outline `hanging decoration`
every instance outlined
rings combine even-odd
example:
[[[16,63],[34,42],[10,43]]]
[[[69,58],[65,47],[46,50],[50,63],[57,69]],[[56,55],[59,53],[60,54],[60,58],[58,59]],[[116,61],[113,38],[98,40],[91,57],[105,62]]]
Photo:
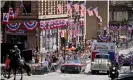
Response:
[[[50,28],[50,29],[54,29],[54,26],[53,21],[51,21],[49,22]]]
[[[110,25],[109,28],[110,30],[114,31],[118,30],[118,26],[114,26]]]
[[[46,22],[44,21],[40,21],[40,27],[42,30],[46,30]]]
[[[13,9],[14,8],[10,7],[8,12],[9,14],[9,19],[13,19],[14,18],[14,14]]]
[[[25,20],[24,25],[27,30],[34,30],[37,26],[38,23],[35,21],[33,21],[27,22]]]
[[[3,19],[2,23],[4,24],[8,24],[9,20],[9,13],[3,13]]]
[[[84,27],[84,21],[82,19],[80,22],[80,27]]]
[[[124,24],[122,27],[121,25],[121,30],[126,30],[127,28],[126,24],[125,26]]]
[[[21,24],[20,23],[17,23],[13,24],[7,24],[7,26],[11,31],[15,31],[19,28]]]
[[[103,41],[105,41],[109,40],[109,36],[107,35],[103,36],[105,35],[99,35],[99,39]]]

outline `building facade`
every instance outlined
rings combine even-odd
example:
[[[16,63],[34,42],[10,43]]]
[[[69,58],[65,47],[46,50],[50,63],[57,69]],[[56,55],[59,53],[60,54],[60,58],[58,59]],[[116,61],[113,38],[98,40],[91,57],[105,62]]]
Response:
[[[94,8],[98,7],[98,13],[100,17],[101,15],[102,19],[102,30],[104,26],[105,28],[108,24],[108,2],[106,1],[87,1],[86,7],[89,8],[91,7]],[[100,27],[98,24],[98,21],[95,15],[91,16],[88,15],[88,13],[86,13],[86,39],[88,39],[97,38],[98,34],[98,31]]]
[[[67,1],[58,1],[54,0],[52,1],[48,1],[44,0],[46,1],[23,1],[23,3],[24,7],[21,7],[19,10],[19,12],[17,18],[10,20],[10,22],[8,23],[12,24],[19,23],[23,23],[25,21],[35,21],[39,23],[41,22],[39,21],[47,21],[52,20],[65,19],[67,17],[66,12],[65,4],[67,4]],[[2,24],[2,37],[3,35],[2,43],[8,43],[17,44],[19,43],[26,44],[27,49],[32,49],[32,50],[36,49],[36,47],[40,48],[40,38],[41,34],[40,34],[42,30],[40,29],[40,25],[37,25],[37,28],[35,30],[29,31],[25,29],[23,24],[19,26],[21,27],[15,32],[13,32],[8,29],[6,24]],[[5,4],[2,9],[2,13],[8,13],[9,7],[12,7],[14,12],[15,12],[16,9],[20,7],[21,2],[19,1],[6,1]],[[59,4],[59,3],[63,5],[64,9],[63,7],[63,13],[61,14],[60,15],[58,11],[57,10],[57,4]],[[58,33],[55,34],[58,35]],[[49,42],[44,42],[47,43]],[[51,36],[53,36],[52,34]],[[55,31],[56,33],[56,30]]]
[[[24,7],[21,7],[19,10],[19,12],[17,18],[10,20],[9,24],[21,23],[20,28],[15,32],[13,32],[8,29],[6,24],[1,25],[4,27],[2,28],[3,34],[2,32],[3,37],[2,42],[5,43],[9,43],[16,44],[21,43],[25,47],[28,49],[30,49],[35,50],[37,46],[39,48],[44,48],[45,46],[45,49],[50,50],[48,49],[53,49],[56,44],[56,47],[60,46],[61,41],[60,36],[61,36],[60,34],[61,30],[66,30],[66,31],[68,35],[69,31],[67,28],[61,28],[50,30],[42,30],[40,27],[40,23],[43,22],[47,22],[58,21],[62,19],[69,21],[69,19],[75,20],[74,19],[75,15],[73,14],[73,15],[68,17],[67,12],[66,4],[70,1],[64,0],[59,1],[55,0],[50,1],[46,0],[41,0],[43,1],[23,1],[23,3]],[[20,1],[6,1],[4,7],[2,9],[2,13],[8,13],[9,7],[12,7],[14,12],[15,12],[16,9],[20,7],[21,3]],[[30,31],[25,29],[24,24],[22,24],[26,21],[35,21],[39,23],[34,30]],[[58,4],[61,4],[63,8],[61,9],[63,9],[61,14],[58,12],[57,7]],[[74,13],[74,7],[73,9],[73,13]],[[83,27],[80,28],[83,30]],[[81,31],[82,33],[83,35],[83,31]],[[72,26],[71,24],[70,26]],[[7,6],[8,5],[10,6]]]

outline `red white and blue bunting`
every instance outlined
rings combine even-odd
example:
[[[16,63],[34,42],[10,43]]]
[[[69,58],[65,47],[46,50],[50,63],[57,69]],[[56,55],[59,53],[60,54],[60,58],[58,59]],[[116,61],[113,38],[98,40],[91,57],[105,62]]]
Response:
[[[118,26],[114,26],[110,25],[109,28],[110,30],[114,31],[118,30]]]
[[[11,31],[15,31],[19,28],[21,24],[19,23],[15,23],[17,24],[7,24],[7,26]]]
[[[125,26],[121,26],[121,30],[127,30],[128,26],[124,25]]]
[[[34,30],[37,26],[38,23],[35,21],[28,22],[26,21],[25,20],[24,25],[27,30]]]
[[[9,20],[9,13],[3,13],[3,22],[1,23],[5,24],[8,24]]]
[[[109,35],[103,36],[105,35],[100,35],[98,36],[101,41],[105,41],[109,40],[110,35],[109,37]]]

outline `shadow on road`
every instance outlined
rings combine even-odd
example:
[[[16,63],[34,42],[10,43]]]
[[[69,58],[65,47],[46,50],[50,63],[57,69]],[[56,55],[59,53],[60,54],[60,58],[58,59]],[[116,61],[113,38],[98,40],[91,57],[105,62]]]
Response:
[[[131,76],[125,77],[121,79],[116,79],[119,80],[133,80],[133,75]]]

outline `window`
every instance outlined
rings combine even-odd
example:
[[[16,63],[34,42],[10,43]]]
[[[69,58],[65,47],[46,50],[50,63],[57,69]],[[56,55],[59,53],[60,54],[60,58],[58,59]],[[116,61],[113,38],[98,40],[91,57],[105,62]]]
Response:
[[[31,13],[31,1],[23,1],[24,8],[23,9],[23,13]]]
[[[9,7],[12,7],[14,12],[15,12],[15,10],[14,5],[15,5],[14,1],[6,1],[4,5],[2,10],[3,10],[4,13],[8,13],[9,9]]]
[[[100,58],[104,59],[108,59],[110,57],[107,55],[96,55],[96,58],[99,59],[99,58],[102,59]]]

